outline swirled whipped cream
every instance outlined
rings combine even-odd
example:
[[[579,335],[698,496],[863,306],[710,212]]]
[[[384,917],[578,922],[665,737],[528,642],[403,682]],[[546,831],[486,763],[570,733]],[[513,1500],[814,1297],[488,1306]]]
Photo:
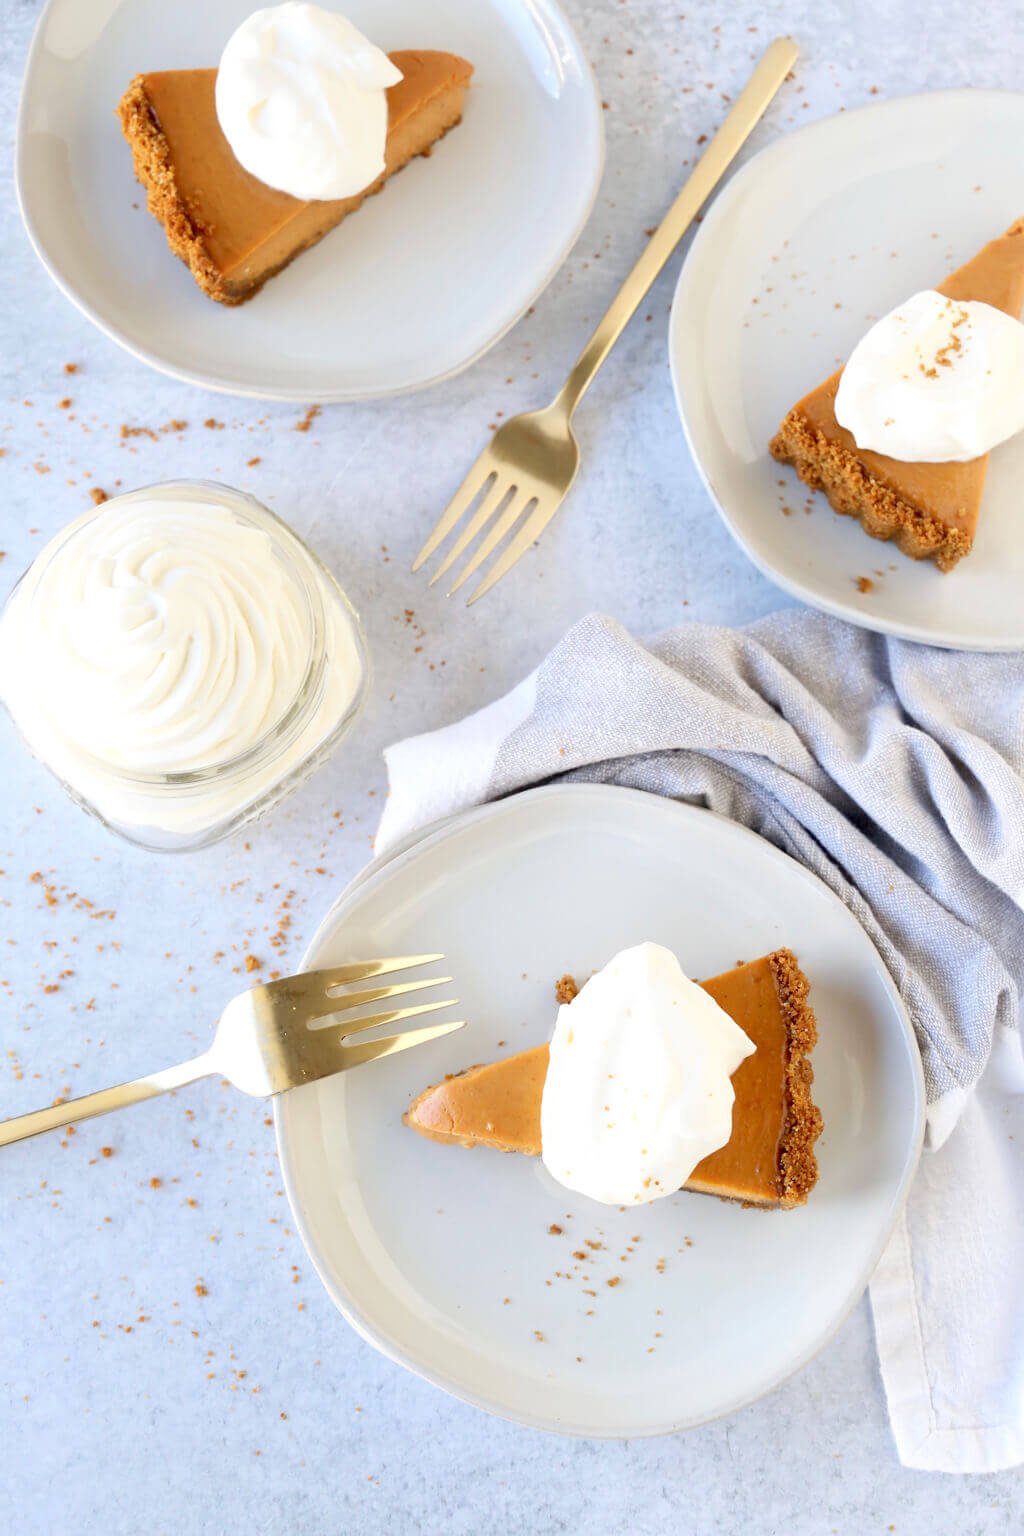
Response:
[[[703,989],[685,976],[674,953],[657,944],[645,943],[618,953],[604,969],[589,979],[573,1001],[559,1008],[541,1104],[542,1158],[550,1174],[565,1187],[605,1203],[623,1205],[648,1202],[677,1192],[703,1158],[727,1143],[731,1135],[734,1094],[730,1077],[755,1047],[743,1031]]]
[[[836,420],[852,434],[858,447],[909,462],[962,462],[977,458],[1024,429],[1024,324],[985,302],[950,300],[932,289],[919,292],[878,321],[857,345],[842,373],[835,402]]]
[[[354,196],[384,172],[388,113],[385,90],[403,78],[388,56],[362,35],[345,17],[315,5],[290,2],[255,11],[237,28],[224,49],[216,80],[215,97],[218,120],[231,149],[242,166],[266,185],[305,200],[329,200]]]
[[[46,547],[15,589],[0,621],[0,695],[32,750],[77,794],[114,824],[190,833],[231,817],[291,774],[346,715],[362,682],[363,664],[354,627],[338,590],[297,539],[266,515],[266,524],[245,515],[216,489],[168,486],[117,498],[74,522]],[[149,782],[183,774],[203,775],[200,783]]]

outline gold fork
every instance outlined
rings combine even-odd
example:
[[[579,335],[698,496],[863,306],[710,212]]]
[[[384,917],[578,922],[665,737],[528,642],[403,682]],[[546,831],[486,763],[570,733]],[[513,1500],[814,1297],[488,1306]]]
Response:
[[[349,1045],[348,1036],[455,1005],[456,999],[420,1003],[346,1020],[340,1031],[309,1026],[373,1003],[451,982],[452,977],[436,977],[338,993],[346,985],[441,960],[441,954],[392,958],[309,972],[260,985],[231,1000],[220,1017],[211,1049],[185,1063],[100,1091],[0,1122],[0,1147],[160,1095],[214,1074],[227,1078],[237,1088],[251,1096],[269,1096],[439,1038],[463,1027],[463,1021],[438,1024]]]
[[[770,104],[796,60],[799,51],[790,38],[775,39],[587,343],[561,391],[547,408],[514,416],[496,432],[453,497],[413,564],[414,573],[430,558],[482,494],[482,499],[430,580],[432,586],[491,524],[447,594],[453,595],[508,536],[512,535],[468,600],[474,604],[511,569],[544,531],[572,486],[579,467],[579,448],[570,425],[575,409],[616,341],[691,223]]]

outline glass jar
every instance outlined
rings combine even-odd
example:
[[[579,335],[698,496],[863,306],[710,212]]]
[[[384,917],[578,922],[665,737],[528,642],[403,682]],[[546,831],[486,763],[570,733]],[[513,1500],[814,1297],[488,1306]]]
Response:
[[[0,696],[27,745],[82,807],[131,842],[154,851],[183,851],[206,846],[252,822],[304,781],[348,733],[365,700],[370,672],[365,637],[356,612],[334,577],[290,527],[253,497],[214,482],[176,480],[108,500],[71,524],[48,544],[14,587],[0,616]]]

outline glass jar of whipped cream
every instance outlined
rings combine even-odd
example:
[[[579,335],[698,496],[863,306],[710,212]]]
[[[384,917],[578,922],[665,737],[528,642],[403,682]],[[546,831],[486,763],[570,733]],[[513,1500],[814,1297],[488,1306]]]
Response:
[[[358,617],[334,577],[288,526],[254,499],[220,484],[181,481],[152,486],[109,500],[70,524],[47,545],[13,590],[0,617],[0,696],[27,744],[83,807],[129,840],[151,850],[186,851],[217,841],[264,812],[309,775],[352,725],[368,689],[368,654]]]

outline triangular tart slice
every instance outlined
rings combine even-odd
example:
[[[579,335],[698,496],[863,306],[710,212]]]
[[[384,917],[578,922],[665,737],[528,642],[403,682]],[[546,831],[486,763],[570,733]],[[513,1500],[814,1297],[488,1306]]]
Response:
[[[389,55],[404,77],[387,91],[388,119],[384,174],[359,194],[341,200],[303,201],[265,185],[240,166],[221,130],[215,107],[216,69],[175,70],[139,75],[132,82],[118,109],[124,135],[131,146],[136,176],[147,190],[149,210],[164,227],[170,249],[186,263],[200,288],[218,302],[235,306],[254,296],[265,282],[334,228],[415,156],[428,155],[436,142],[461,119],[464,97],[473,69],[464,58],[438,51],[399,51]]]
[[[702,986],[751,1038],[757,1050],[740,1064],[732,1079],[735,1096],[732,1136],[727,1144],[700,1162],[684,1188],[760,1206],[789,1208],[804,1203],[818,1176],[814,1146],[823,1124],[812,1098],[813,1071],[809,1057],[817,1038],[816,1021],[808,1003],[808,983],[791,951],[779,950],[704,982]],[[450,1077],[417,1096],[404,1116],[405,1123],[422,1135],[438,1142],[534,1155],[541,1152],[541,1101],[548,1062],[548,1046],[544,1045]],[[559,983],[559,1001],[569,1001],[576,988],[569,977]]]
[[[972,548],[985,483],[988,455],[963,463],[924,463],[900,461],[857,447],[854,437],[836,421],[834,405],[842,369],[802,399],[786,416],[769,448],[778,461],[791,464],[807,486],[824,492],[835,511],[859,518],[866,532],[879,539],[892,539],[904,553],[916,559],[931,558],[942,571],[948,571]],[[1024,222],[1022,218],[939,285],[938,291],[950,299],[982,301],[1017,318],[1024,306]]]

